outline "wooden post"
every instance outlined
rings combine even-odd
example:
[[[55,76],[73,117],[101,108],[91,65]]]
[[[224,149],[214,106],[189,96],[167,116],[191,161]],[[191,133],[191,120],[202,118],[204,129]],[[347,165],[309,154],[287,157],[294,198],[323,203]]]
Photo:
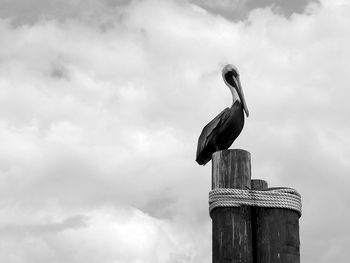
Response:
[[[297,212],[289,209],[269,208],[252,208],[253,226],[253,239],[254,259],[254,263],[300,263],[300,252],[299,229],[299,217]],[[267,183],[262,180],[252,180],[252,190],[262,190],[267,188]]]
[[[212,263],[253,263],[252,239],[251,218],[251,208],[246,205],[241,207],[223,207],[215,208],[212,212]],[[251,170],[250,153],[244,150],[222,150],[214,153],[212,157],[212,189],[223,188],[250,189],[251,183]]]

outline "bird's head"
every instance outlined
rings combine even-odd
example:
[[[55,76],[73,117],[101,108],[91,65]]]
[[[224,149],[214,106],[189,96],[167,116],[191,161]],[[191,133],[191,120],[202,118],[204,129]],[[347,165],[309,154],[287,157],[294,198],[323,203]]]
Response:
[[[247,117],[249,116],[249,112],[246,104],[245,99],[241,85],[239,75],[238,68],[231,64],[227,64],[223,69],[222,72],[222,76],[227,86],[228,86],[234,95],[233,90],[233,89],[237,92],[240,102],[241,100],[242,105]]]

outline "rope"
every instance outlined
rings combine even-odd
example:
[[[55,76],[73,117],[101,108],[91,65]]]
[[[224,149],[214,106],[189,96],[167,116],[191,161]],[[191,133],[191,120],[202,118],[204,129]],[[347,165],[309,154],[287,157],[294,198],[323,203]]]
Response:
[[[277,187],[275,188],[269,188],[265,190],[248,190],[225,188],[218,188],[213,190],[209,192],[209,210],[210,216],[214,208],[221,207],[239,207],[243,205],[252,206],[274,208],[282,208],[289,209],[297,211],[300,217],[302,212],[301,197],[299,193],[295,190],[291,188]]]

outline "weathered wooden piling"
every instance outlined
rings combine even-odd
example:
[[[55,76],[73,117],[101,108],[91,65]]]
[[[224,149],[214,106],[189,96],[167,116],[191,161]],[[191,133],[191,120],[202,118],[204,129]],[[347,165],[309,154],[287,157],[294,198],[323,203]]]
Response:
[[[255,201],[259,192],[251,191],[251,206],[243,205],[239,207],[225,207],[219,206],[211,210],[212,224],[212,263],[300,263],[299,219],[299,214],[297,211],[285,208],[257,207]],[[223,188],[264,191],[265,190],[269,191],[267,182],[263,180],[251,180],[251,168],[250,153],[244,150],[222,150],[214,153],[212,157],[212,189]]]
[[[247,206],[241,207],[223,207],[215,208],[212,212],[212,263],[253,263],[252,239],[251,208]],[[251,168],[250,153],[244,150],[222,150],[214,153],[212,157],[212,189],[221,188],[250,189],[251,185]]]
[[[299,216],[297,212],[289,209],[276,208],[252,207],[252,218],[253,240],[254,263],[300,263],[300,252],[299,229]],[[262,190],[267,189],[267,182],[262,180],[252,180],[252,190]]]

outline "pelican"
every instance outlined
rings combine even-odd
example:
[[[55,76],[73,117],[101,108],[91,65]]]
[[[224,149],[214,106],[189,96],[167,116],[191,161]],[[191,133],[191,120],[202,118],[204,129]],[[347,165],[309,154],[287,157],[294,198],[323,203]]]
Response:
[[[222,73],[223,80],[230,90],[232,94],[233,102],[231,108],[226,108],[204,127],[198,141],[196,157],[196,162],[201,165],[204,165],[210,161],[213,153],[220,150],[228,149],[241,132],[244,125],[244,110],[247,117],[249,116],[249,112],[245,100],[240,81],[238,70],[235,66],[228,64],[223,68]]]

